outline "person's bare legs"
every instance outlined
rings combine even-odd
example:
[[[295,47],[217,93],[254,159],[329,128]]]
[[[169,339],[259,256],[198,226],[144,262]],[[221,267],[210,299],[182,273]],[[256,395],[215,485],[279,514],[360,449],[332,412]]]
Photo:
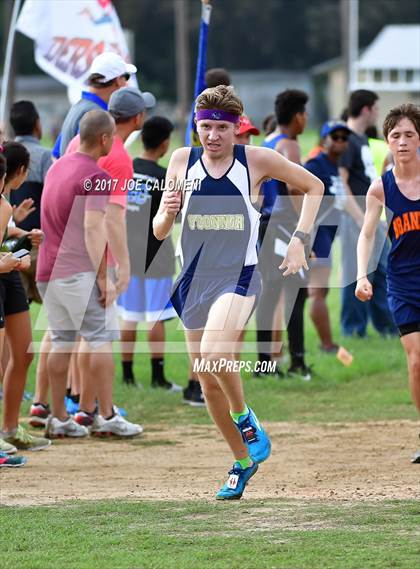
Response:
[[[4,343],[5,337],[5,329],[1,327],[0,332],[0,386],[4,385],[3,384],[3,376],[4,376],[2,363],[2,357],[5,341]]]
[[[164,321],[158,321],[150,324],[150,328],[148,330],[148,338],[150,353],[151,358],[163,358],[164,356],[165,329],[164,325]]]
[[[235,360],[240,361],[241,354],[243,346],[246,330],[244,329],[240,331],[240,334],[237,342],[237,346],[235,354]]]
[[[407,360],[409,375],[409,383],[411,395],[418,411],[420,414],[420,332],[413,332],[413,333],[402,336],[401,341],[407,356]]]
[[[329,277],[331,272],[329,267],[313,267],[311,271],[309,291],[310,303],[310,315],[321,341],[321,347],[325,349],[331,349],[335,347],[332,337],[328,307],[326,301],[328,290]]]
[[[44,406],[48,405],[49,384],[48,369],[47,365],[48,355],[51,350],[51,340],[49,332],[47,330],[42,338],[36,373],[36,385],[34,398],[34,402],[43,404]]]
[[[80,377],[80,360],[79,362],[80,353],[78,349],[80,338],[78,338],[78,342],[71,356],[69,368],[68,379],[68,387],[72,395],[80,395],[81,386]]]
[[[242,438],[231,417],[229,403],[217,380],[212,374],[201,372],[197,374],[201,385],[207,408],[209,413],[231,450],[235,458],[240,460],[246,458],[249,452]],[[203,330],[185,330],[188,350],[192,365],[195,359],[201,360],[200,345],[203,334]]]
[[[220,362],[221,358],[234,363],[238,340],[254,306],[255,297],[245,297],[231,293],[223,295],[217,299],[210,309],[206,325],[201,342],[201,355],[208,362]],[[240,372],[226,371],[226,368],[220,367],[220,373],[214,374],[229,403],[230,411],[234,413],[239,413],[245,409],[245,403]]]
[[[273,360],[279,360],[283,355],[283,351],[284,345],[282,340],[283,332],[285,328],[283,320],[283,309],[284,295],[282,291],[274,313],[272,329],[272,351],[271,356]]]
[[[90,352],[89,345],[82,338],[78,346],[78,355],[77,360],[79,368],[80,384],[80,389],[79,410],[90,413],[95,413],[97,395],[95,382],[92,376],[90,366]]]
[[[5,370],[7,369],[7,368],[10,357],[9,349],[7,341],[3,341],[3,348],[1,354],[1,363],[0,361],[2,372],[2,380],[3,382]],[[6,339],[6,335],[5,334],[4,339],[5,340]]]
[[[137,322],[121,319],[120,323],[121,337],[121,353],[122,375],[123,382],[128,385],[135,385],[135,379],[133,369],[134,351],[137,338]]]
[[[18,425],[19,412],[26,382],[28,369],[33,359],[33,355],[29,350],[32,340],[31,324],[30,320],[29,311],[25,311],[19,313],[8,315],[5,319],[5,326],[6,338],[9,349],[9,360],[5,371],[3,385],[3,431],[13,431]]]
[[[68,417],[64,399],[66,394],[69,365],[70,365],[71,352],[68,347],[54,347],[54,343],[47,358],[47,370],[49,379],[49,383],[51,395],[52,409],[52,415],[62,421],[66,421]]]
[[[83,338],[80,343],[79,352],[80,376],[81,382],[80,409],[93,414],[96,406],[96,398],[99,402],[99,411],[102,416],[106,418],[112,416],[112,402],[113,384],[115,369],[112,347],[112,342],[107,342],[97,347],[90,346]]]
[[[135,344],[137,336],[137,322],[129,321],[125,320],[121,320],[121,341],[122,345],[121,358],[122,361],[133,361],[133,357]]]

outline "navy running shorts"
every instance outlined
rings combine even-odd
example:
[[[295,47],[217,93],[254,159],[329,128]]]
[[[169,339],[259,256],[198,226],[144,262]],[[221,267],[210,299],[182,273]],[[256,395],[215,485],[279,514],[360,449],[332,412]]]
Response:
[[[405,299],[400,298],[392,294],[388,294],[388,304],[395,323],[398,329],[400,336],[406,335],[420,330],[420,307],[410,303]]]
[[[251,313],[255,310],[261,291],[261,276],[255,265],[244,266],[239,274],[235,272],[224,273],[215,277],[210,275],[185,273],[180,275],[174,285],[174,291],[171,297],[172,304],[183,323],[186,329],[201,329],[205,327],[210,309],[216,300],[225,293],[233,293],[243,296],[257,296]]]

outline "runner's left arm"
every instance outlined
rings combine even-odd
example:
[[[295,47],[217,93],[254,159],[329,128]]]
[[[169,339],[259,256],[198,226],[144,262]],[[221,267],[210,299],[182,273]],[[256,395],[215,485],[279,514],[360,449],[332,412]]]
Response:
[[[252,148],[250,153],[251,163],[256,169],[256,177],[253,182],[254,187],[259,187],[262,181],[271,178],[283,181],[289,186],[296,188],[305,194],[296,230],[309,234],[313,227],[324,192],[324,184],[315,176],[301,166],[290,161],[275,151],[267,148]],[[297,273],[303,267],[308,270],[303,243],[296,237],[292,237],[290,241],[285,259],[279,268],[286,269],[283,276]]]
[[[271,178],[285,182],[289,186],[297,189],[305,194],[301,214],[296,229],[303,232],[308,233],[311,231],[324,193],[324,185],[320,179],[301,166],[290,161],[277,152],[267,148],[253,148],[252,153],[256,159],[257,171],[260,175],[260,180],[255,184],[259,187],[260,183],[266,179]]]

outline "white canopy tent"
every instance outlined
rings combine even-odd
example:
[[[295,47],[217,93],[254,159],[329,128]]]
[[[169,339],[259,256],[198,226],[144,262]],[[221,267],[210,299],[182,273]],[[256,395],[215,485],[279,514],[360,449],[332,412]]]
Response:
[[[420,25],[389,25],[384,28],[365,51],[356,64],[357,72],[355,89],[363,88],[378,91],[420,91]]]

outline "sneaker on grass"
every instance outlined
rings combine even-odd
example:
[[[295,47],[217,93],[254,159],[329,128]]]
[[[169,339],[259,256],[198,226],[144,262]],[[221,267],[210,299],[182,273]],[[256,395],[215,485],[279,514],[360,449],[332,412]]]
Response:
[[[167,381],[166,379],[161,379],[163,380],[158,380],[152,381],[151,386],[153,388],[159,388],[169,391],[167,392],[178,393],[182,391],[182,387],[172,382]]]
[[[62,438],[68,437],[71,438],[80,438],[84,437],[88,435],[88,431],[86,427],[77,423],[72,417],[68,417],[66,421],[61,421],[60,419],[51,416],[48,421],[46,429],[46,435],[49,439]]]
[[[265,378],[276,377],[280,379],[284,378],[284,374],[282,370],[281,369],[279,361],[275,361],[275,369],[274,371],[268,370],[260,371],[262,370],[257,370],[253,372],[253,377],[256,378]],[[269,363],[273,363],[272,361]]]
[[[10,432],[3,432],[2,437],[6,442],[14,446],[19,450],[36,451],[44,449],[51,445],[51,441],[45,438],[41,437],[37,437],[32,435],[20,424],[16,429]]]
[[[229,472],[229,476],[227,481],[216,495],[216,499],[221,500],[236,500],[241,498],[247,484],[250,479],[258,470],[258,464],[254,463],[249,467],[243,469],[238,462],[235,462],[232,468]]]
[[[205,407],[206,405],[205,401],[199,381],[189,380],[189,384],[183,391],[183,401],[191,406],[196,407]]]
[[[12,457],[8,454],[4,452],[0,452],[0,468],[3,467],[10,467],[14,468],[22,466],[28,461],[25,457]]]
[[[304,365],[300,365],[302,366],[292,366],[289,368],[287,373],[288,377],[293,378],[300,379],[304,381],[310,381],[312,378],[313,373],[311,367]]]
[[[89,433],[93,436],[102,437],[113,436],[125,438],[129,438],[139,436],[143,431],[143,427],[140,425],[132,423],[128,421],[118,414],[114,414],[112,418],[108,419],[98,416],[98,420],[92,426]]]

